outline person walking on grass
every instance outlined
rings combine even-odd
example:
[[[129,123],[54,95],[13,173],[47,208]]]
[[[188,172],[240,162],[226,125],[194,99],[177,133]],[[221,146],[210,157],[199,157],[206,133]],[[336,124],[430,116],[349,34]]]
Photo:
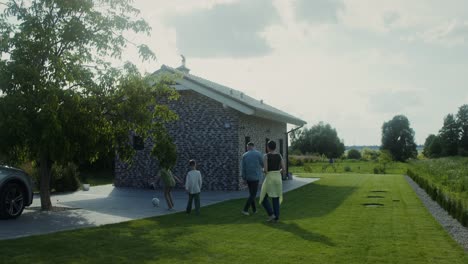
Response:
[[[267,149],[268,153],[264,155],[264,159],[263,161],[264,165],[265,179],[262,186],[259,202],[263,205],[268,215],[267,221],[271,222],[275,222],[279,221],[280,211],[280,204],[283,198],[282,189],[282,174],[285,169],[284,162],[280,153],[276,153],[276,143],[273,141],[269,141],[267,144]],[[269,197],[272,199],[273,209],[270,207]]]
[[[189,215],[191,213],[192,207],[192,200],[195,204],[195,209],[196,215],[199,215],[200,207],[200,195],[202,183],[202,179],[201,174],[196,168],[196,161],[194,160],[190,160],[189,162],[190,170],[187,174],[185,186],[185,188],[188,193],[189,197],[187,206],[186,211]]]
[[[182,183],[182,182],[178,177],[173,175],[170,169],[162,168],[160,169],[159,175],[163,182],[164,186],[164,196],[168,206],[168,210],[174,210],[174,204],[172,194],[171,192],[174,187],[176,183],[176,181],[180,183]]]
[[[263,166],[263,159],[261,153],[255,149],[253,141],[247,144],[247,152],[244,153],[242,157],[241,168],[241,176],[243,180],[247,182],[248,187],[249,191],[249,196],[241,213],[245,215],[249,215],[249,208],[252,207],[252,212],[254,215],[257,211],[255,203],[255,200],[257,193],[259,181],[264,172],[262,172]]]

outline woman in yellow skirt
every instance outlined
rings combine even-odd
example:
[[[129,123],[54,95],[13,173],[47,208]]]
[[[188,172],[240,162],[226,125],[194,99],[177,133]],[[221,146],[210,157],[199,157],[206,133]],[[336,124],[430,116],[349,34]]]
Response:
[[[260,202],[265,209],[269,217],[268,217],[267,221],[272,222],[270,221],[276,222],[279,220],[280,210],[280,204],[282,201],[283,196],[282,187],[282,174],[285,168],[283,159],[280,153],[276,153],[276,142],[270,140],[267,144],[268,153],[264,155],[264,172],[266,173],[264,182],[263,182],[260,195]],[[269,197],[272,199],[273,208],[270,206]]]

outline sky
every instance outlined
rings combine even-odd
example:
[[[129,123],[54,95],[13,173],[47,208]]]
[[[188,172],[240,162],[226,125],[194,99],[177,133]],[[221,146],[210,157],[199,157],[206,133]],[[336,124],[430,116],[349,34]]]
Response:
[[[404,114],[415,132],[416,143],[423,144],[427,135],[437,133],[442,126],[444,116],[450,113],[456,113],[459,107],[468,102],[468,1],[462,0],[381,0],[205,0],[135,0],[134,5],[141,10],[141,15],[152,27],[151,36],[130,36],[132,41],[146,43],[156,54],[158,60],[147,63],[140,63],[139,67],[146,72],[152,72],[160,68],[162,64],[174,67],[181,66],[180,53],[186,57],[186,66],[191,69],[190,73],[233,88],[305,120],[308,127],[323,121],[335,128],[346,145],[380,145],[382,124],[397,115]],[[135,58],[135,54],[130,51],[125,56]]]

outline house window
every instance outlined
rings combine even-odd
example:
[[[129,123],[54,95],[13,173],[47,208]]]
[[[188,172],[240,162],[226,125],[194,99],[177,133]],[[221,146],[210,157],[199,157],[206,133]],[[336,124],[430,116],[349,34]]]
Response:
[[[250,141],[252,139],[248,136],[245,137],[245,141],[244,148],[245,146],[245,151],[247,151],[247,145]]]
[[[279,139],[279,151],[281,155],[282,157],[283,155],[283,139]]]
[[[144,142],[142,137],[138,136],[134,135],[136,136],[133,136],[133,148],[136,150],[143,150],[144,148]]]
[[[265,140],[265,153],[268,153],[268,149],[267,146],[268,148],[268,143],[270,140],[271,139],[267,138]]]

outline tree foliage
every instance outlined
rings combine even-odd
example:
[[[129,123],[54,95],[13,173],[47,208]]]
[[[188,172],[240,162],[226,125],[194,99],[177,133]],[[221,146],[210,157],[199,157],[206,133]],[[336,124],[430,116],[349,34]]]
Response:
[[[425,157],[432,158],[436,158],[441,156],[442,154],[442,145],[440,139],[440,137],[432,134],[426,138],[424,145],[423,153]]]
[[[458,144],[460,136],[460,129],[458,124],[453,114],[448,114],[444,119],[444,123],[442,128],[440,129],[439,134],[441,141],[443,153],[444,156],[454,156],[458,154]]]
[[[460,132],[460,138],[459,142],[460,154],[462,154],[467,157],[468,153],[468,104],[463,104],[465,105],[460,106],[458,111],[456,117]]]
[[[39,164],[42,209],[50,209],[50,171],[53,163],[79,162],[85,160],[94,161],[100,156],[117,150],[121,159],[129,160],[134,151],[128,143],[130,130],[144,138],[151,137],[157,141],[157,146],[172,146],[163,124],[177,118],[165,105],[158,104],[160,99],[177,99],[177,93],[169,86],[172,82],[169,76],[154,77],[141,75],[133,64],[127,63],[115,68],[109,60],[119,60],[124,49],[129,43],[123,35],[124,31],[149,34],[150,28],[146,22],[138,17],[139,11],[131,6],[131,0],[10,0],[5,3],[4,13],[0,17],[0,51],[4,55],[0,63],[0,148],[11,161],[34,160]],[[134,45],[143,60],[153,59],[154,55],[146,45]],[[154,155],[162,155],[169,151],[154,150]]]
[[[395,160],[400,161],[405,161],[411,158],[415,158],[417,155],[416,144],[414,140],[414,130],[410,126],[409,121],[406,116],[402,115],[396,115],[393,119],[389,121],[384,123],[382,127],[382,143],[381,150],[388,150]]]
[[[330,126],[332,125],[321,122],[309,129],[305,128],[291,135],[292,139],[291,144],[293,151],[298,150],[303,154],[310,153],[317,153],[315,154],[325,155],[329,158],[337,158],[341,156],[344,152],[345,148],[343,142],[339,139],[336,130]]]
[[[355,149],[351,149],[349,150],[348,150],[347,154],[347,158],[350,159],[354,159],[358,160],[361,159],[361,152],[359,150]]]
[[[424,151],[424,155],[432,158],[446,156],[453,156],[457,155],[468,156],[468,104],[460,106],[456,115],[452,114],[449,114],[444,117],[443,125],[436,136],[430,135],[426,140]]]

